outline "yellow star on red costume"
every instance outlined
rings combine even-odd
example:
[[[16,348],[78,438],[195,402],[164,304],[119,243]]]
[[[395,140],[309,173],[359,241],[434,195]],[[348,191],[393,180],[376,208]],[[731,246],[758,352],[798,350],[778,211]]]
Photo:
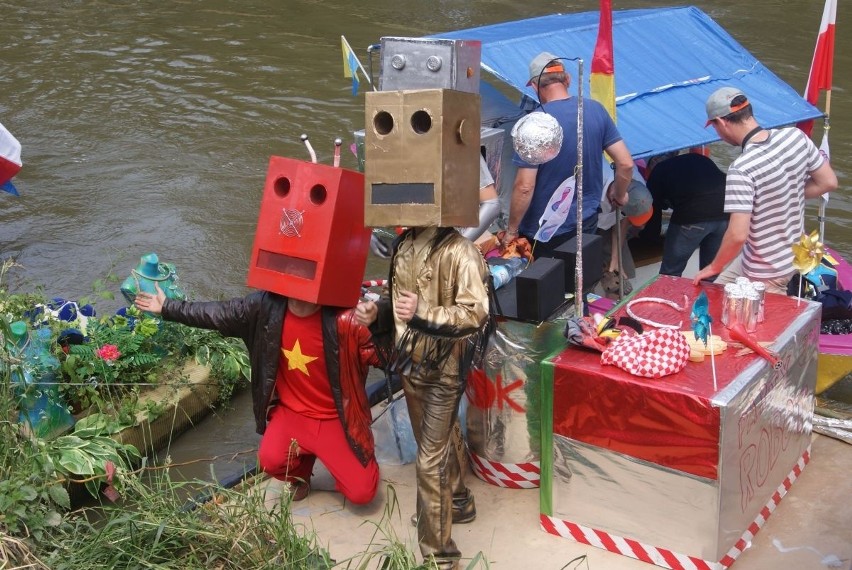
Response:
[[[288,363],[288,370],[298,369],[306,375],[310,376],[307,366],[309,363],[317,359],[319,357],[310,356],[303,354],[301,350],[299,341],[297,338],[292,350],[281,349]]]

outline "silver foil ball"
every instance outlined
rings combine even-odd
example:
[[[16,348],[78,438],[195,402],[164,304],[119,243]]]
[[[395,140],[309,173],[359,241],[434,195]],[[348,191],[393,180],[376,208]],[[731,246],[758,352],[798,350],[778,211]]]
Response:
[[[563,139],[563,131],[557,120],[551,115],[544,112],[533,112],[520,119],[512,129],[512,133],[514,149],[525,162],[534,165],[542,164],[551,160],[559,153]]]

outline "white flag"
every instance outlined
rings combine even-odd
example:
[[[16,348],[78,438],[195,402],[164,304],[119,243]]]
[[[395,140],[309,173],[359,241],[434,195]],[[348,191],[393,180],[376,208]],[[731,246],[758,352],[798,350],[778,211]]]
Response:
[[[828,133],[826,129],[823,134],[822,140],[819,149],[820,154],[824,156],[825,160],[830,162],[830,153],[829,148]],[[827,192],[822,195],[822,200],[826,203],[828,202],[830,193]]]
[[[566,220],[574,198],[576,181],[573,175],[560,184],[553,193],[539,221],[539,228],[534,237],[535,241],[548,242],[563,223]]]

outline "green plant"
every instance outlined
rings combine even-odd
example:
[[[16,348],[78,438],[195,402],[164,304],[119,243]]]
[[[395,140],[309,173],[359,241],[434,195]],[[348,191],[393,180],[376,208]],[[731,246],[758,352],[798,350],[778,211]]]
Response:
[[[171,384],[176,385],[185,381],[180,372],[180,366],[185,359],[190,358],[211,369],[211,378],[219,384],[219,402],[228,401],[236,387],[250,376],[250,363],[244,346],[239,339],[226,338],[214,331],[198,329],[158,319],[129,306],[122,313],[101,319],[89,318],[86,329],[87,340],[84,344],[70,345],[57,353],[65,381],[61,390],[76,411],[92,408],[102,412],[133,417],[138,409],[146,409],[152,418],[163,413],[156,405],[138,404],[143,391],[156,385]]]
[[[45,454],[51,458],[57,472],[73,480],[82,480],[91,495],[97,497],[102,483],[107,482],[120,489],[122,478],[118,477],[113,478],[113,473],[121,473],[129,469],[131,465],[142,459],[135,446],[119,443],[108,436],[108,430],[99,418],[89,421],[85,418],[77,422],[72,433],[41,444]]]
[[[63,521],[60,511],[71,506],[68,494],[58,478],[52,458],[43,452],[43,441],[26,434],[23,425],[17,422],[18,411],[16,407],[15,388],[12,381],[14,372],[22,366],[17,355],[9,352],[11,333],[10,324],[5,315],[0,315],[0,533],[3,537],[3,548],[7,545],[6,536],[40,539],[47,528],[60,525]],[[26,548],[21,549],[19,544],[12,539],[9,547],[11,553],[18,553],[25,559]]]
[[[143,404],[149,421],[153,421],[160,417],[164,413],[166,409],[166,405],[160,402],[157,402],[153,400],[147,399]]]
[[[115,396],[119,398],[129,390],[128,386],[151,383],[155,378],[154,369],[165,356],[165,350],[157,344],[158,320],[137,314],[136,309],[128,309],[126,316],[118,314],[103,319],[89,318],[86,328],[87,342],[69,346],[58,353],[61,360],[61,370],[68,380],[66,392],[73,401],[78,401],[84,406],[91,405],[95,394]]]
[[[166,469],[147,476],[141,474],[127,478],[124,503],[99,509],[98,517],[76,516],[67,527],[57,528],[50,538],[50,548],[42,556],[48,565],[56,570],[103,567],[110,568],[178,568],[192,570],[215,568],[222,570],[288,568],[310,570],[329,570],[334,564],[326,550],[317,545],[316,535],[304,528],[293,524],[287,494],[274,504],[268,504],[266,495],[260,492],[223,488],[215,484],[173,481]],[[198,496],[199,487],[210,500],[203,503],[185,499],[186,495]]]
[[[212,377],[219,384],[219,402],[229,401],[236,387],[250,379],[250,363],[248,353],[242,340],[231,337],[224,337],[215,331],[191,327],[171,322],[162,322],[163,334],[170,345],[176,346],[181,354],[192,356],[198,364],[210,367]]]

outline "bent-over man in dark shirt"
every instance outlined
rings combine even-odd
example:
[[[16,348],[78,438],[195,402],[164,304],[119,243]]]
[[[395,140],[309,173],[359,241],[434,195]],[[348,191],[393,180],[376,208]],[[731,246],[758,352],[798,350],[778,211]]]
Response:
[[[729,215],[724,212],[725,186],[726,176],[711,159],[701,154],[689,152],[661,160],[655,164],[653,158],[649,166],[650,174],[647,181],[647,186],[654,199],[655,216],[664,209],[671,208],[672,213],[666,234],[660,274],[681,276],[692,254],[698,249],[700,267],[705,267],[712,261],[718,251],[727,228]]]

